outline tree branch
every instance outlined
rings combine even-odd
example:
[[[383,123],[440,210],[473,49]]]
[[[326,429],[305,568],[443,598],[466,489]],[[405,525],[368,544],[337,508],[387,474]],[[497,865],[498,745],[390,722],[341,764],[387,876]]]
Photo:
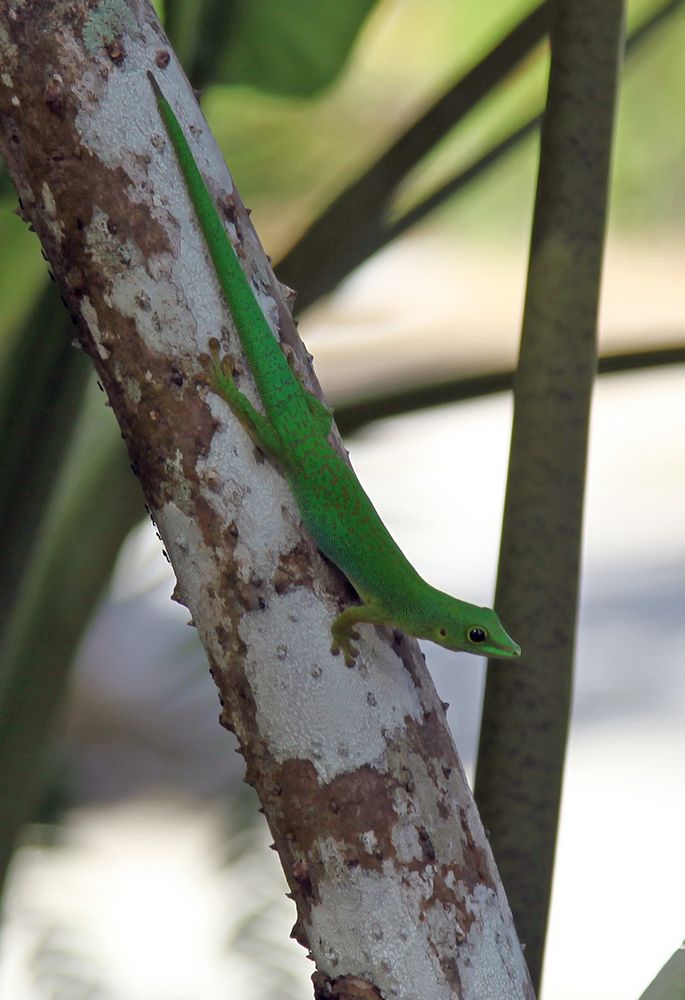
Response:
[[[540,982],[570,705],[590,397],[596,366],[596,327],[607,204],[608,177],[622,38],[623,0],[558,0],[551,34],[552,52],[548,99],[544,119],[519,364],[514,385],[514,417],[495,607],[524,648],[520,669],[509,671],[489,662],[478,760],[476,793],[505,882],[534,983]]]
[[[336,423],[341,433],[346,437],[375,421],[465,400],[482,397],[510,390],[513,386],[515,372],[509,369],[481,372],[466,376],[438,379],[418,384],[401,385],[381,393],[370,393],[342,401],[335,406]],[[598,375],[636,372],[685,363],[685,344],[647,347],[641,350],[602,355],[598,361]]]
[[[97,6],[74,0],[37,0],[29,8],[0,0],[2,80],[0,84],[0,146],[22,200],[24,215],[34,226],[107,393],[177,577],[176,597],[188,606],[208,655],[223,705],[221,721],[239,740],[248,780],[257,790],[298,910],[294,933],[315,958],[317,996],[438,1000],[533,996],[505,897],[434,687],[414,641],[364,628],[359,663],[351,670],[329,653],[331,620],[352,597],[348,583],[324,561],[303,530],[292,496],[278,472],[262,458],[221,399],[207,388],[200,357],[219,333],[237,359],[240,350],[171,150],[166,142],[145,71],[153,69],[186,128],[199,163],[218,200],[262,305],[310,387],[317,388],[285,302],[192,94],[151,8],[140,0]],[[241,385],[251,393],[246,366]]]
[[[639,1000],[685,1000],[685,941],[673,955],[640,997]]]

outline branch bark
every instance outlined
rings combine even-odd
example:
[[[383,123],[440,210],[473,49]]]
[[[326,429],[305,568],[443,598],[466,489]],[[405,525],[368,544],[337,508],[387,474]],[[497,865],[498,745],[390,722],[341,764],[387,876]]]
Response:
[[[189,88],[151,7],[142,0],[102,4],[71,0],[37,0],[28,7],[0,0],[0,146],[20,196],[25,218],[33,224],[115,413],[178,580],[175,597],[188,606],[208,655],[223,706],[220,720],[239,740],[248,780],[258,791],[299,914],[293,933],[316,961],[315,989],[317,997],[424,999],[532,998],[532,989],[497,872],[432,682],[414,641],[365,629],[359,664],[351,671],[329,653],[331,619],[353,596],[346,581],[324,561],[304,532],[292,497],[278,472],[260,456],[219,397],[206,389],[200,357],[218,333],[237,358],[240,350],[171,151],[164,137],[145,71],[153,68],[190,135],[196,156],[215,193],[266,314],[312,389],[317,387],[285,301]],[[241,383],[251,393],[249,374]]]

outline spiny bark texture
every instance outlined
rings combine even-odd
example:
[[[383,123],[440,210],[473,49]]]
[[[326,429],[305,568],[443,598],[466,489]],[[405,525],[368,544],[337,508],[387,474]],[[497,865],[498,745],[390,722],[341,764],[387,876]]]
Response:
[[[111,402],[178,580],[176,596],[189,607],[208,655],[223,705],[221,722],[238,737],[249,780],[259,795],[298,910],[295,934],[316,961],[316,996],[345,998],[511,1000],[533,996],[498,875],[447,727],[445,714],[414,642],[364,628],[359,663],[351,670],[330,654],[330,621],[352,595],[347,583],[326,565],[302,529],[297,509],[281,476],[260,455],[221,399],[207,388],[200,359],[214,335],[239,359],[239,348],[147,80],[151,68],[187,130],[196,157],[213,191],[266,314],[310,386],[316,387],[284,300],[192,95],[150,6],[139,0],[94,3],[40,0],[25,4],[0,0],[0,145],[21,198],[24,216],[35,226],[77,328]],[[254,397],[248,372],[244,372],[240,386]]]

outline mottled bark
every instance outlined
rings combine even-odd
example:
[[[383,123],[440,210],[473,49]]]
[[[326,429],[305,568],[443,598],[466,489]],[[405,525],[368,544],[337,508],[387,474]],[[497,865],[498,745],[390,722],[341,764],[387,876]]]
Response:
[[[239,349],[145,75],[152,68],[188,131],[196,156],[217,198],[266,314],[294,355],[294,364],[315,389],[306,354],[296,335],[285,301],[188,86],[151,8],[140,0],[94,3],[46,0],[25,5],[0,0],[0,146],[21,197],[24,216],[34,225],[87,351],[112,405],[177,577],[176,597],[189,607],[208,655],[223,707],[220,720],[239,739],[249,780],[259,795],[299,913],[294,933],[313,955],[317,997],[417,1000],[531,998],[532,991],[499,878],[447,727],[444,713],[415,642],[364,627],[360,660],[353,670],[329,653],[331,619],[352,596],[348,583],[322,559],[302,528],[297,510],[281,475],[259,454],[223,402],[206,387],[200,357],[217,334],[238,359]],[[240,383],[251,394],[249,372]]]

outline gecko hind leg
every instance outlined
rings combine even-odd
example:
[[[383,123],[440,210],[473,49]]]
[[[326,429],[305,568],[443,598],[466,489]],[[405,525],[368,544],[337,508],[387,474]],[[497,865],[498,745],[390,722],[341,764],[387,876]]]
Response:
[[[360,623],[379,624],[392,624],[386,609],[379,605],[369,603],[349,607],[336,617],[331,626],[332,638],[331,651],[333,655],[338,655],[342,650],[346,666],[353,667],[359,650],[351,642],[359,638],[359,633],[353,626]]]
[[[247,397],[237,387],[233,373],[233,360],[227,355],[221,356],[218,342],[213,338],[210,342],[210,357],[205,360],[213,388],[225,401],[241,422],[259,448],[272,458],[278,459],[281,448],[280,438],[267,417],[256,409]]]
[[[331,430],[333,419],[333,413],[321,400],[307,389],[302,383],[299,375],[295,367],[294,356],[294,352],[290,346],[285,346],[283,350],[290,369],[300,388],[305,401],[308,407],[310,412],[323,436],[327,437]]]
[[[324,437],[327,437],[331,430],[333,419],[333,414],[321,400],[304,387],[301,387],[306,402],[310,412],[320,430]]]

